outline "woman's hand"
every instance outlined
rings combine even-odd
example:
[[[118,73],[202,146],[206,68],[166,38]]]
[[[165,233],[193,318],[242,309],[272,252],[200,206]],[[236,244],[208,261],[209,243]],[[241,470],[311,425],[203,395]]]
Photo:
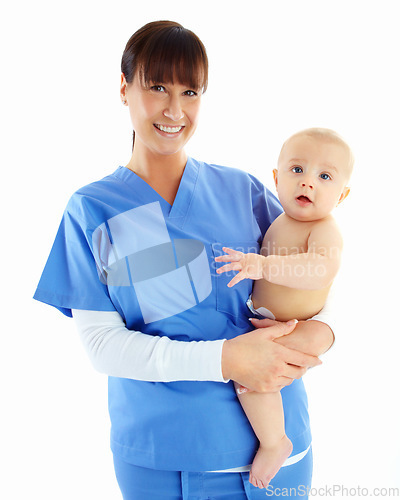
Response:
[[[239,271],[233,279],[228,283],[228,287],[231,287],[238,283],[244,279],[250,279],[257,280],[263,278],[263,261],[265,261],[265,257],[254,253],[248,253],[248,254],[225,247],[222,250],[228,254],[226,255],[219,256],[215,258],[215,262],[229,262],[215,271],[219,274],[231,271]]]
[[[288,385],[295,379],[301,378],[308,368],[322,364],[320,360],[316,357],[280,345],[273,340],[289,334],[295,329],[297,323],[294,319],[286,323],[278,323],[265,328],[261,328],[226,341],[223,346],[222,357],[222,373],[224,378],[233,380],[252,391],[259,392],[276,392]]]

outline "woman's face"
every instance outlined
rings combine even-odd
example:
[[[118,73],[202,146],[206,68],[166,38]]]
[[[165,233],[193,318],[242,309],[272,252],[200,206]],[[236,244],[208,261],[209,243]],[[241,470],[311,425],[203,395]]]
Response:
[[[126,101],[130,111],[131,119],[135,133],[135,148],[145,148],[156,154],[169,155],[180,152],[196,130],[201,100],[201,90],[191,88],[180,83],[169,83],[153,82],[147,86],[140,79],[137,73],[131,84],[127,84],[123,74],[121,81],[121,98]]]

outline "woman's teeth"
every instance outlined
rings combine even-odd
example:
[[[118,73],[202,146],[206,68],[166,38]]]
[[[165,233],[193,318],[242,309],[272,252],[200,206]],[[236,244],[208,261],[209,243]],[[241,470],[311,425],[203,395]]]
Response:
[[[167,133],[176,133],[180,131],[183,127],[184,126],[169,127],[158,124],[154,125],[160,130]]]

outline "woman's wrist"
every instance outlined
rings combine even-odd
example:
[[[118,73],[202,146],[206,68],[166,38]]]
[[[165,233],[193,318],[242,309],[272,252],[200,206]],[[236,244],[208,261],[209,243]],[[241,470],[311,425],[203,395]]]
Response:
[[[231,380],[232,376],[231,370],[232,362],[231,364],[232,354],[232,350],[231,341],[229,340],[225,340],[222,347],[221,360],[221,370],[222,376],[225,381],[227,381]]]

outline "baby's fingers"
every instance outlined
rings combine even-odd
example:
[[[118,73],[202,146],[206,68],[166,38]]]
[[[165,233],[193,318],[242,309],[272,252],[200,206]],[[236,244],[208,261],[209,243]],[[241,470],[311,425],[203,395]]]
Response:
[[[231,264],[227,264],[217,269],[216,272],[219,274],[226,272],[232,271],[236,271],[241,269],[241,266],[237,263],[229,263]]]
[[[222,256],[218,256],[213,259],[217,262],[230,262],[234,260],[231,255],[220,255]]]
[[[244,255],[243,252],[234,250],[227,247],[224,247],[221,249],[229,255],[223,257],[229,257],[229,260],[236,261],[240,260],[243,256]]]
[[[229,287],[233,287],[233,286],[241,281],[246,278],[246,277],[243,272],[239,272],[228,284],[227,286]]]

